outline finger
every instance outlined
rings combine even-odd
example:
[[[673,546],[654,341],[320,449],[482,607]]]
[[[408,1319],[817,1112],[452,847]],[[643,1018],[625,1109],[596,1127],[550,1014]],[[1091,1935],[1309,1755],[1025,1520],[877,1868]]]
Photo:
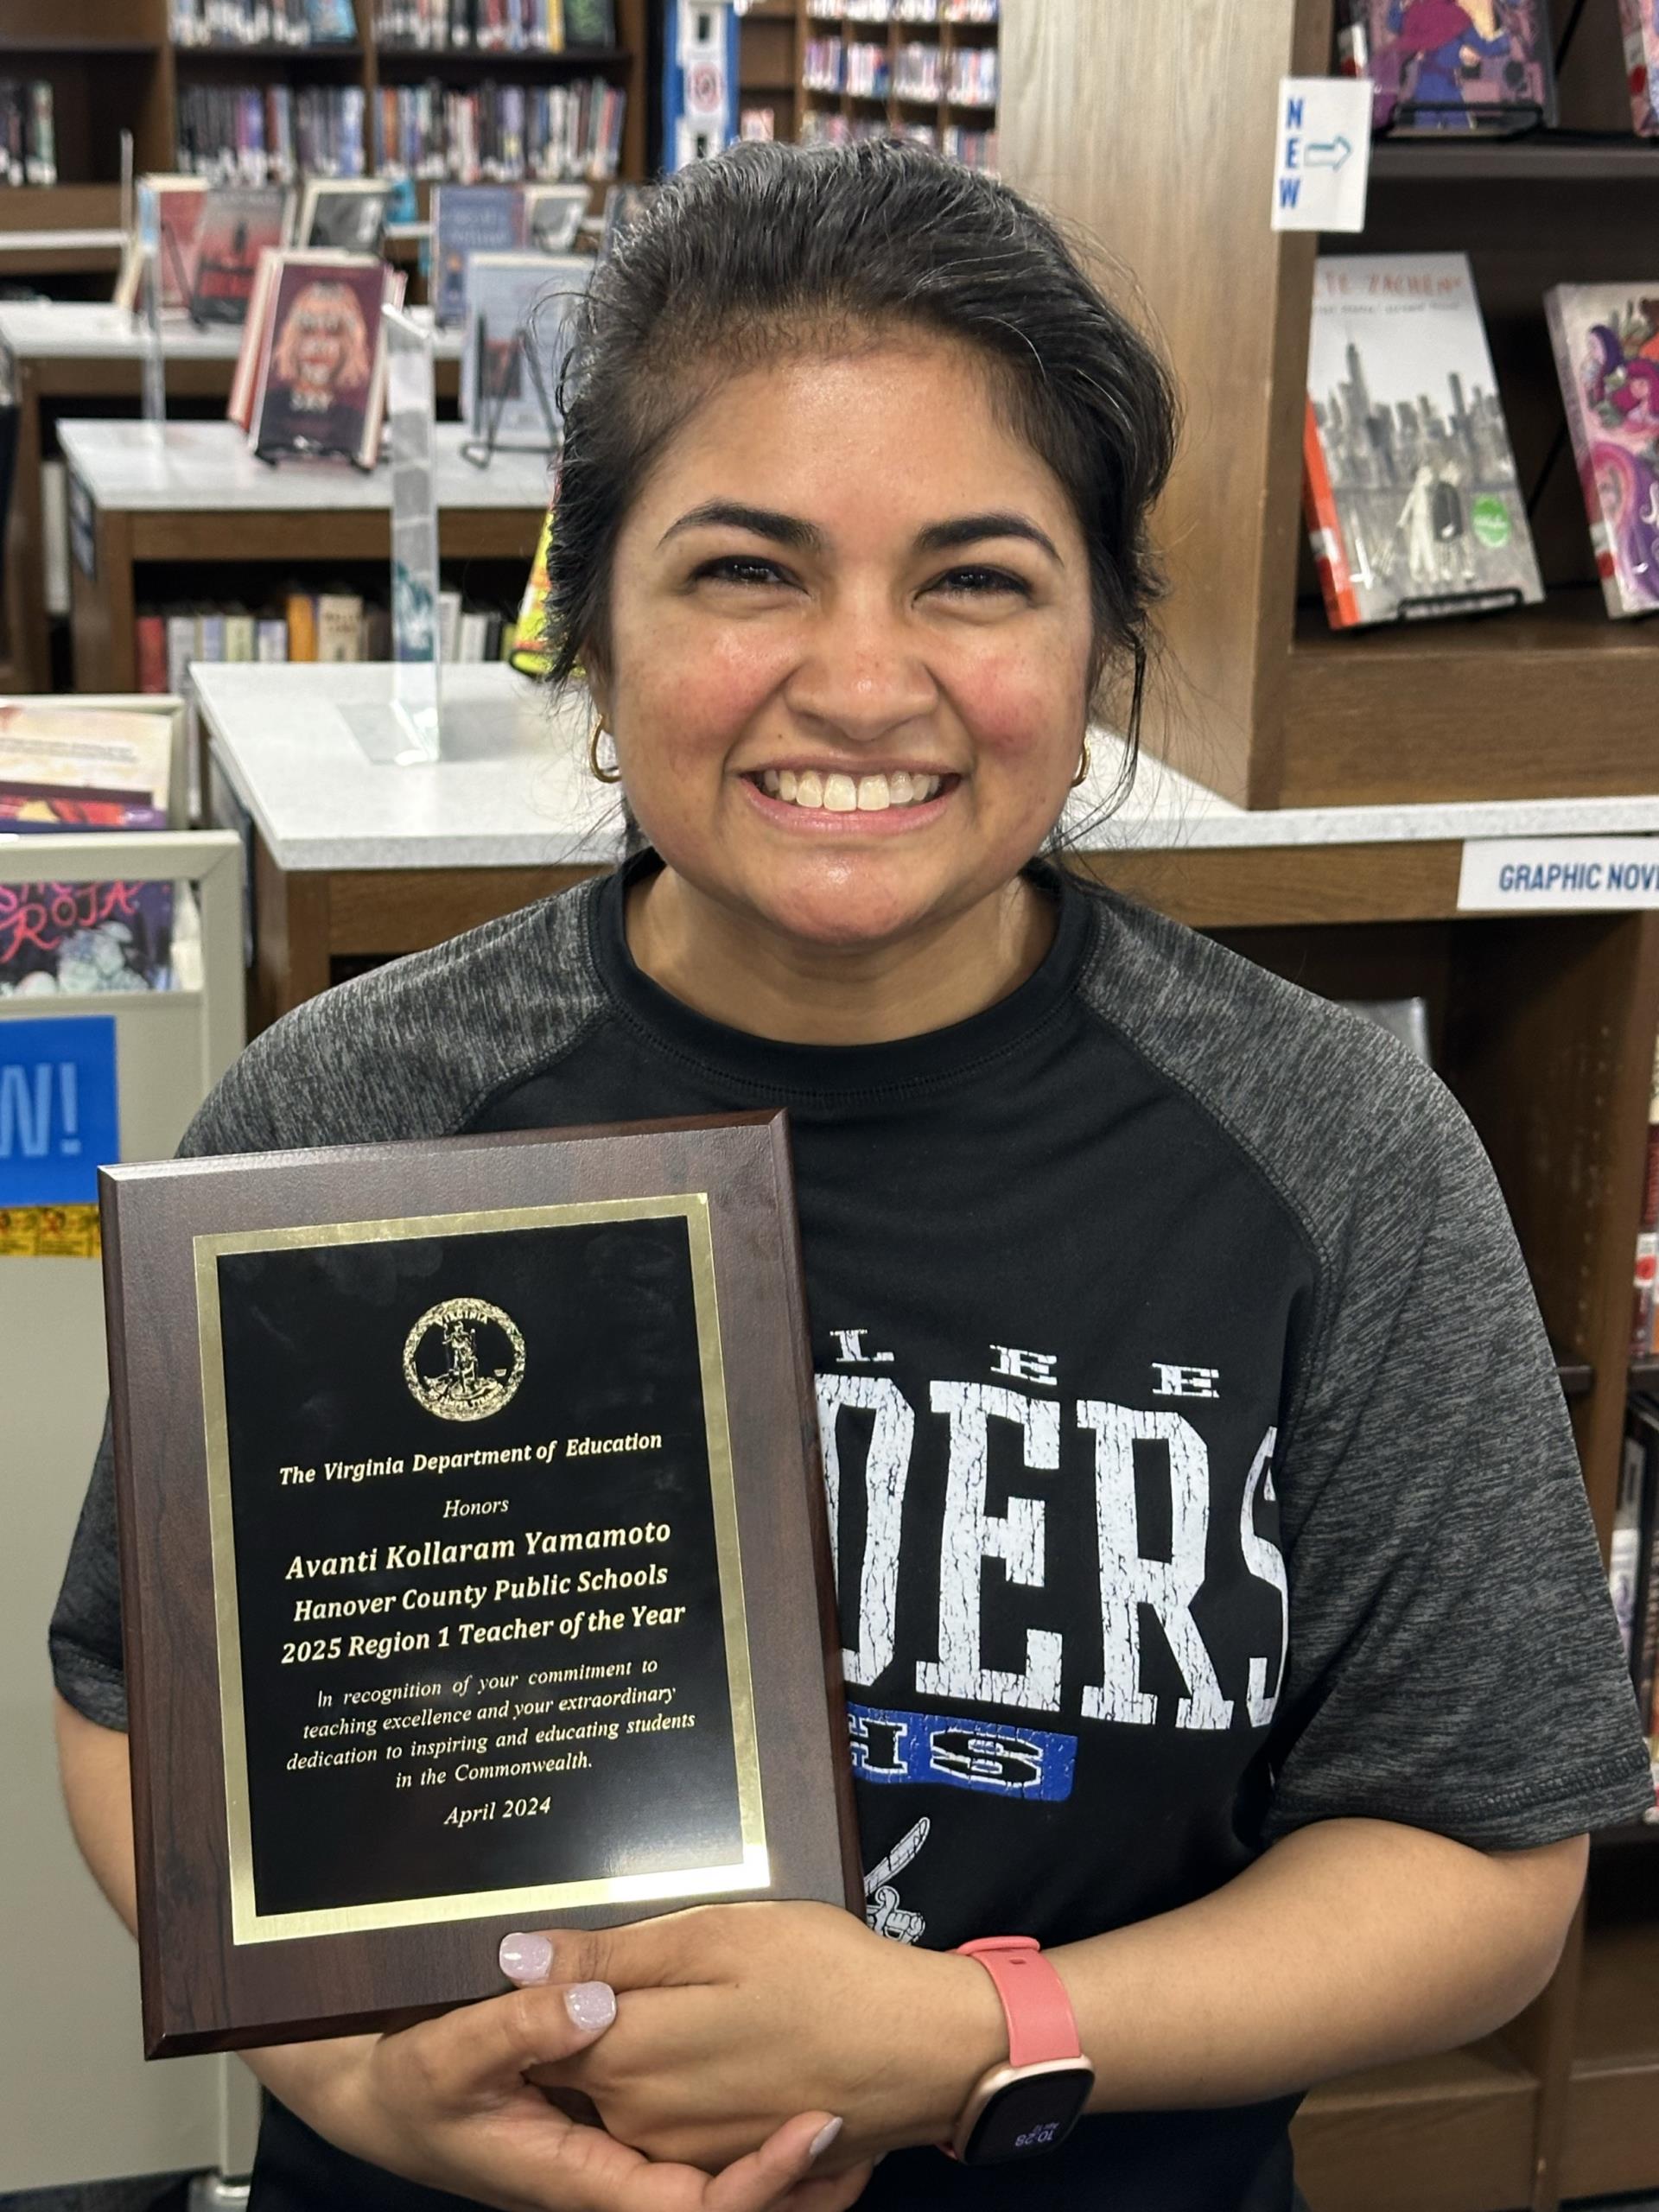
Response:
[[[423,2092],[438,2104],[465,2105],[482,2094],[520,2088],[528,2069],[566,2059],[588,2048],[613,2023],[616,2007],[614,1993],[601,1982],[518,1990],[455,2010],[387,2037],[388,2054],[418,2073]]]
[[[838,2176],[809,2179],[797,2185],[782,2202],[786,2212],[845,2212],[862,2196],[874,2173],[874,2164],[867,2162]]]
[[[712,2180],[703,2199],[708,2212],[762,2212],[788,2198],[792,2189],[809,2176],[816,2158],[826,2153],[842,2129],[840,2117],[821,2111],[798,2115],[784,2124],[755,2152],[729,2165]]]
[[[675,1979],[684,1945],[674,1923],[684,1916],[677,1915],[607,1929],[513,1932],[501,1940],[498,1957],[504,1977],[519,1987],[542,1985],[556,1977],[561,1983],[603,1982],[618,1991],[657,1986]]]

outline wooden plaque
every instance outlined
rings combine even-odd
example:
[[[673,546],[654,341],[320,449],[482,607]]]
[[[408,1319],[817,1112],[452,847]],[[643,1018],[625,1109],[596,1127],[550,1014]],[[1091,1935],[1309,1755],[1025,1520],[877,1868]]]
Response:
[[[118,1166],[103,1171],[105,1268],[133,1777],[145,2049],[153,2057],[382,2028],[503,1990],[496,1944],[512,1928],[614,1923],[715,1899],[807,1898],[862,1908],[811,1372],[784,1116],[777,1114]]]

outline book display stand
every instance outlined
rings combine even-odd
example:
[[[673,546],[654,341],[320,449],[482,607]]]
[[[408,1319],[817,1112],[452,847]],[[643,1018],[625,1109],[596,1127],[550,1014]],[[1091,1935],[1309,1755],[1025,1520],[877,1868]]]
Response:
[[[498,450],[498,434],[512,395],[512,367],[518,365],[529,380],[547,432],[545,452],[550,459],[558,452],[562,441],[561,427],[532,346],[527,342],[526,334],[520,329],[512,339],[509,353],[504,358],[499,354],[491,365],[488,382],[484,392],[482,435],[463,442],[460,449],[461,458],[478,468],[487,468]],[[487,340],[486,326],[480,320],[476,338],[481,353]],[[480,381],[486,373],[480,366]]]

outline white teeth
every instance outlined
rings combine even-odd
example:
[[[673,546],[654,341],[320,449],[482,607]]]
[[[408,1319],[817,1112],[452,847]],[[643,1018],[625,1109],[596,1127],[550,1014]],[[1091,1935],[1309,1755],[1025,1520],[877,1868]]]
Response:
[[[759,772],[754,779],[768,795],[803,808],[842,812],[875,812],[923,804],[935,797],[942,787],[943,777],[901,770],[856,777],[848,772],[767,769]]]

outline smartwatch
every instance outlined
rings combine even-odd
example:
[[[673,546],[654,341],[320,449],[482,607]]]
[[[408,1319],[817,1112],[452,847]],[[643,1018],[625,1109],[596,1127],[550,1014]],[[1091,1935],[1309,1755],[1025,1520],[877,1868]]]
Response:
[[[1095,2071],[1083,2056],[1071,2005],[1060,1977],[1035,1940],[1023,1936],[979,1939],[959,1947],[960,1955],[976,1959],[989,1974],[1003,2007],[1008,2031],[1008,2061],[983,2074],[967,2101],[947,2151],[962,2163],[979,2164],[1030,2157],[1053,2149],[1071,2133],[1095,2084]]]

